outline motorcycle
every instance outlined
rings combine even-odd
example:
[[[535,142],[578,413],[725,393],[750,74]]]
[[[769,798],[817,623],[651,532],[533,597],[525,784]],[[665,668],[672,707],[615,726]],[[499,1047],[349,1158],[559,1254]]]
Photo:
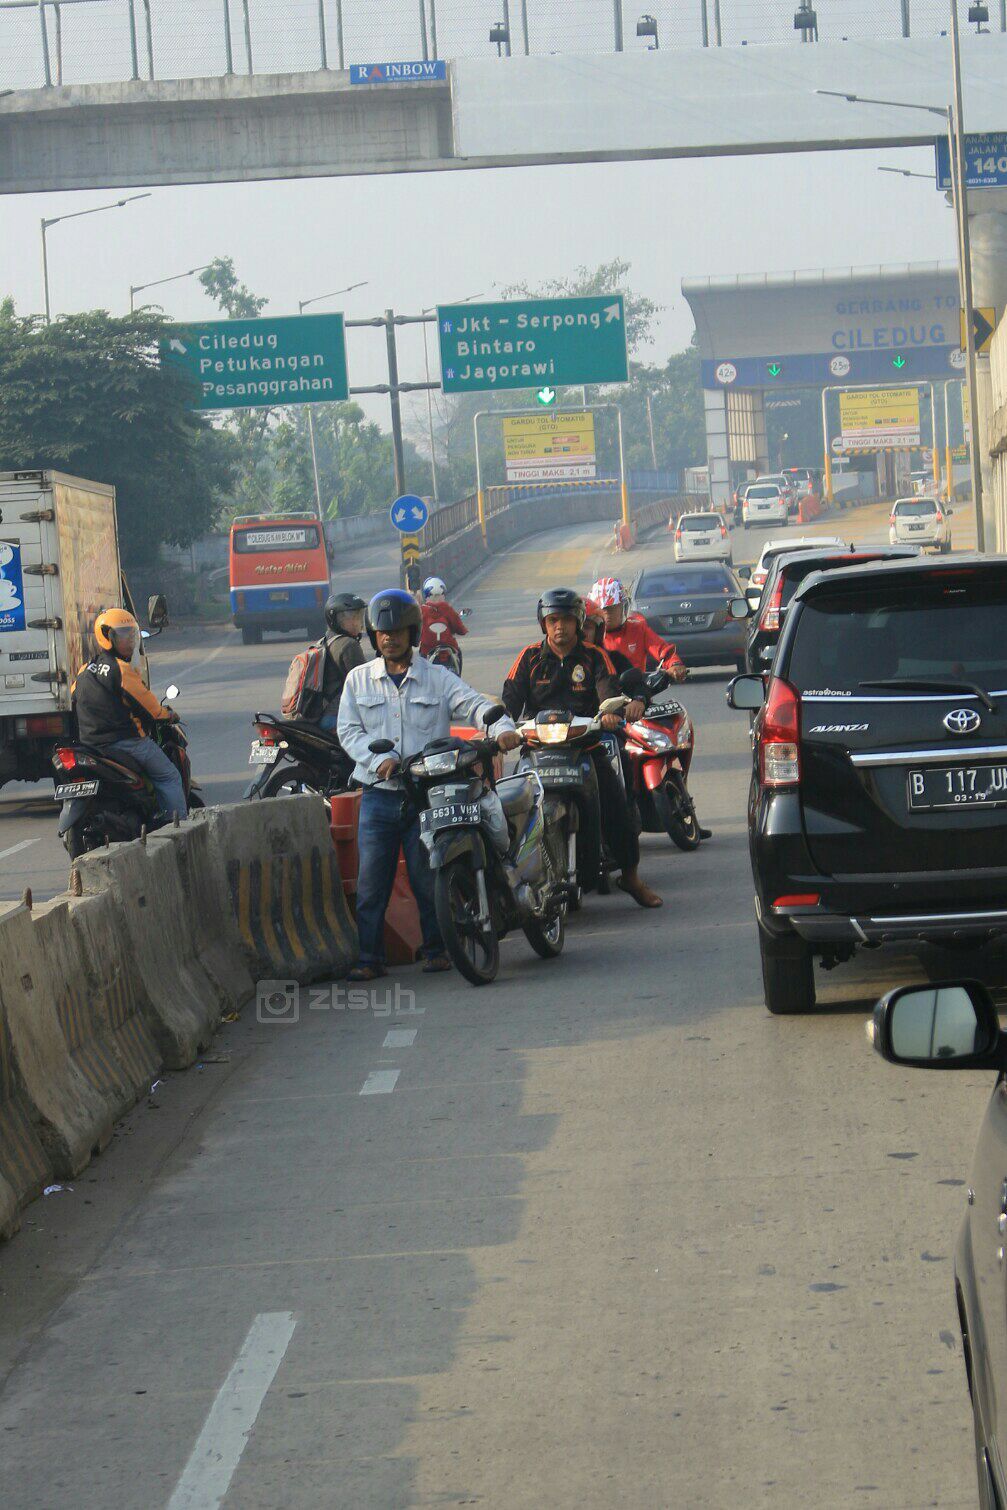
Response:
[[[673,698],[660,703],[655,700],[672,685],[671,678],[662,669],[646,674],[634,669],[622,673],[620,684],[627,696],[644,700],[647,705],[641,719],[625,726],[625,752],[632,775],[632,790],[644,833],[666,833],[678,848],[687,851],[696,849],[704,837],[688,787],[688,778],[694,750],[694,728],[687,710]]]
[[[126,842],[165,824],[151,780],[129,755],[76,743],[56,746],[51,759],[55,773],[54,800],[62,804],[58,833],[71,859],[113,842]],[[192,780],[187,737],[181,725],[158,722],[151,725],[151,736],[181,773],[188,810],[192,811],[206,806],[199,786]],[[179,695],[178,686],[170,685],[166,690],[162,707]]]
[[[401,772],[406,792],[419,813],[421,841],[428,852],[434,876],[435,908],[446,951],[463,977],[477,987],[492,982],[499,971],[499,940],[519,926],[534,951],[543,959],[558,957],[565,943],[566,889],[554,868],[546,842],[543,786],[534,771],[494,780],[492,762],[499,749],[494,739],[470,740],[450,737],[435,739],[406,763]],[[391,740],[376,740],[369,745],[373,754],[395,753]],[[485,725],[494,722],[505,710],[496,706],[483,717]]]
[[[245,791],[245,801],[306,792],[318,793],[325,796],[348,788],[353,766],[340,745],[335,733],[305,721],[279,719],[272,715],[256,713],[253,722],[258,737],[251,742],[249,764],[262,768]]]
[[[460,646],[439,644],[425,657],[433,664],[443,665],[457,675],[461,674],[463,658]],[[437,636],[438,642],[448,629],[447,623],[434,621],[427,627]],[[463,619],[468,618],[471,610],[461,609],[458,615]]]
[[[570,911],[579,910],[584,892],[607,891],[609,866],[603,863],[600,804],[597,776],[587,748],[603,737],[599,720],[606,714],[621,711],[628,699],[615,696],[603,702],[595,719],[577,719],[569,710],[545,710],[519,727],[525,747],[518,761],[518,772],[535,772],[544,788],[547,839],[555,869],[565,880]]]

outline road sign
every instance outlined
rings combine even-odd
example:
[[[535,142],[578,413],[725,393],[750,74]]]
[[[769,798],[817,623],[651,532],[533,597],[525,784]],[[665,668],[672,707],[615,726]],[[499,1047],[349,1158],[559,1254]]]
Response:
[[[536,396],[537,401],[541,406],[546,407],[556,404],[557,394],[555,389],[550,387],[546,387],[539,390]]]
[[[831,449],[834,455],[845,455],[845,449],[844,441],[842,436],[837,436],[832,439],[831,444]]]
[[[620,294],[600,297],[541,299],[438,307],[437,312],[443,390],[447,393],[554,388],[558,385],[627,382],[628,372],[624,301]]]
[[[446,62],[442,60],[399,62],[350,65],[350,81],[352,85],[372,85],[394,83],[413,83],[431,81],[444,81],[446,77]]]
[[[539,481],[592,479],[597,475],[594,414],[590,412],[578,411],[504,417],[502,424],[507,479],[509,483]]]
[[[1007,186],[1007,131],[987,134],[965,134],[965,174],[966,188],[993,188]],[[935,142],[936,170],[936,186],[943,191],[952,187],[949,146],[947,136],[938,136]]]
[[[227,320],[173,326],[161,343],[162,364],[175,368],[189,379],[196,395],[189,407],[200,410],[241,409],[341,401],[349,396],[343,314],[326,314]]]
[[[428,505],[418,496],[405,494],[395,500],[390,509],[390,516],[393,527],[404,534],[419,532],[425,525],[429,517]]]
[[[976,354],[984,354],[988,349],[996,328],[997,316],[995,307],[973,307],[972,314],[973,332]],[[960,324],[962,347],[966,344],[967,336],[965,312],[962,308],[960,312]]]
[[[400,538],[402,559],[408,565],[415,564],[420,555],[420,539],[418,534],[402,534]]]
[[[767,372],[770,377],[774,379],[778,378],[783,373],[783,368],[781,363],[775,360],[767,364]]]
[[[920,443],[919,393],[915,388],[842,392],[840,396],[840,411],[843,449],[847,451],[878,450],[895,447],[917,447]]]
[[[891,358],[891,363],[894,368],[901,371],[907,364],[907,358],[901,354]]]

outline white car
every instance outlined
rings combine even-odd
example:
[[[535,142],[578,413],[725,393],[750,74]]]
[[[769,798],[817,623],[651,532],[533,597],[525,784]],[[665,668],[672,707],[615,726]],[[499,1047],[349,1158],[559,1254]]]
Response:
[[[950,524],[945,506],[933,497],[899,498],[893,506],[890,518],[889,538],[892,545],[903,544],[931,547],[944,553],[951,550]]]
[[[683,514],[676,522],[674,537],[674,555],[677,562],[692,560],[716,560],[732,563],[731,543],[726,523],[720,513],[708,511]]]
[[[756,478],[756,482],[762,484],[774,483],[779,487],[787,503],[788,513],[796,513],[798,505],[798,496],[796,487],[792,478],[786,473],[781,472],[774,474],[763,474]]]
[[[757,482],[748,486],[742,508],[742,522],[745,529],[753,525],[771,525],[776,524],[787,525],[789,512],[788,498],[781,486],[775,483],[763,483]]]
[[[773,560],[779,555],[787,552],[834,547],[842,550],[846,548],[848,543],[836,537],[806,536],[774,537],[764,546],[758,562],[751,574],[749,588],[762,588],[764,584]]]

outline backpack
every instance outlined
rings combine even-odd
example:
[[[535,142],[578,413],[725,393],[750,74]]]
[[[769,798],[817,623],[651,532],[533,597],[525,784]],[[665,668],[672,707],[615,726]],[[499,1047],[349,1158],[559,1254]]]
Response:
[[[311,645],[294,657],[288,670],[280,702],[281,715],[286,718],[310,717],[322,693],[325,667],[326,647],[324,640]]]

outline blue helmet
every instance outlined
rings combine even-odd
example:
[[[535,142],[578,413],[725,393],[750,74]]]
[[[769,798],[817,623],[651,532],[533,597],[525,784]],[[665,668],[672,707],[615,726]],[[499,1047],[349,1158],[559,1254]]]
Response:
[[[402,589],[392,588],[377,593],[369,603],[366,616],[366,627],[372,645],[377,651],[377,631],[389,632],[408,627],[411,646],[415,648],[419,642],[422,625],[422,617],[420,608],[411,594]]]

